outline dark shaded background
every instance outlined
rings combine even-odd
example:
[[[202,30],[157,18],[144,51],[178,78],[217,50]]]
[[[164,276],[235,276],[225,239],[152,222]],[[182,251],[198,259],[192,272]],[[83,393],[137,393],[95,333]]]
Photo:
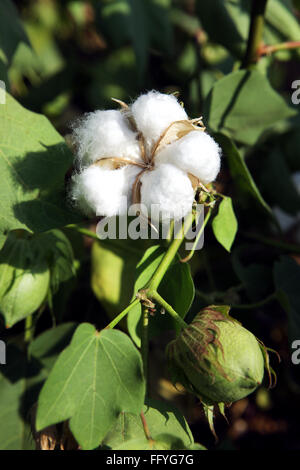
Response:
[[[70,123],[85,112],[116,107],[111,97],[129,102],[145,90],[156,89],[162,92],[177,92],[191,118],[202,116],[204,100],[213,84],[238,65],[245,50],[249,19],[249,2],[200,2],[208,6],[197,9],[194,0],[149,2],[140,0],[122,1],[84,1],[26,0],[15,1],[33,49],[22,43],[14,53],[9,71],[10,92],[27,108],[46,115],[62,135],[70,133]],[[252,201],[241,199],[235,190],[225,157],[216,185],[219,192],[232,196],[239,223],[239,232],[230,255],[215,240],[209,228],[205,235],[205,249],[195,255],[191,263],[197,292],[190,316],[209,303],[221,302],[233,304],[232,314],[268,346],[275,349],[281,357],[280,365],[275,354],[271,354],[271,363],[277,374],[277,386],[268,390],[268,381],[254,394],[232,405],[227,411],[228,423],[221,417],[216,418],[216,430],[220,440],[216,445],[196,399],[175,390],[171,385],[164,364],[164,348],[171,337],[162,336],[152,341],[150,358],[151,388],[154,396],[173,401],[184,413],[191,427],[195,440],[213,449],[300,449],[300,366],[292,366],[288,328],[289,318],[277,300],[265,301],[275,290],[273,268],[285,255],[300,264],[300,196],[292,182],[292,175],[300,170],[299,150],[300,142],[298,127],[273,135],[262,144],[245,150],[247,164],[269,206],[280,208],[291,217],[288,228],[279,233],[268,223]],[[107,306],[96,298],[90,286],[91,264],[90,257],[91,241],[66,230],[80,264],[77,278],[61,286],[54,299],[57,321],[90,321],[99,328],[107,323]],[[263,57],[258,67],[267,74],[274,88],[290,101],[291,82],[300,78],[299,53],[295,50]],[[241,16],[220,16],[217,6],[221,3],[241,4]],[[53,324],[47,307],[37,323],[37,334]],[[17,338],[24,326],[19,324],[9,331],[1,331],[2,337]],[[286,40],[283,34],[270,27],[269,36],[275,43]],[[282,2],[292,7],[295,18],[300,19],[299,2]],[[292,281],[296,292],[300,286],[300,276]],[[278,159],[268,160],[275,148],[279,155]],[[283,246],[282,242],[297,245],[293,248]],[[300,316],[300,303],[295,307]],[[260,237],[268,237],[268,243]],[[270,239],[278,243],[272,246]]]

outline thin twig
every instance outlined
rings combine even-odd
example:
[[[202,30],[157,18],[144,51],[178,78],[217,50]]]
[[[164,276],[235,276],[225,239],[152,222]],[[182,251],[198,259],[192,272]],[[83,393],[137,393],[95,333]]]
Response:
[[[293,49],[300,48],[300,41],[287,41],[289,42],[285,42],[273,45],[263,45],[259,48],[258,52],[259,56],[268,55],[276,52],[282,50],[289,50]]]
[[[148,330],[149,324],[149,309],[144,304],[142,307],[142,325],[141,346],[141,353],[143,362],[143,366],[144,376],[146,384],[146,394],[147,396],[148,372],[148,360],[149,338]]]
[[[149,441],[154,442],[151,436],[150,432],[145,416],[143,412],[140,413],[140,414],[142,422],[145,435],[146,439]]]

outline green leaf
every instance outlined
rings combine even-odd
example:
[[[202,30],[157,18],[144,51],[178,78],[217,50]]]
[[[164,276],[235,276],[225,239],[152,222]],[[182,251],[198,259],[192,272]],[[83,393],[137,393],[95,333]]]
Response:
[[[281,35],[283,40],[287,40],[295,41],[299,40],[300,34],[300,27],[293,10],[291,2],[288,0],[269,0],[267,3],[266,15],[265,16],[266,28],[270,27],[274,30]]]
[[[35,242],[39,244],[41,251],[47,260],[51,274],[51,285],[52,293],[56,292],[60,284],[68,281],[75,275],[74,262],[74,255],[71,243],[63,232],[59,230],[52,230],[44,233],[38,234],[34,237]]]
[[[206,116],[206,121],[211,130],[225,134],[237,141],[249,145],[254,145],[258,139],[278,121],[289,118],[296,114],[296,111],[289,107],[280,95],[272,89],[266,77],[256,71],[248,71],[240,70],[230,74],[215,83],[210,92],[204,104],[204,113]]]
[[[6,233],[10,230],[22,228],[34,232],[40,232],[66,225],[80,220],[80,216],[72,212],[67,206],[64,190],[64,178],[65,174],[72,163],[72,155],[61,136],[55,130],[45,117],[28,111],[16,102],[10,95],[6,93],[6,104],[0,106],[0,170],[2,181],[0,192],[1,207],[0,224],[0,232]]]
[[[278,291],[278,298],[284,309],[288,315],[288,325],[290,342],[300,338],[300,292],[299,288],[300,282],[300,266],[291,258],[287,256],[282,256],[279,261],[274,264],[274,279],[277,291]]]
[[[215,134],[215,138],[222,148],[224,155],[227,159],[231,175],[234,183],[238,189],[241,195],[247,198],[253,198],[263,210],[267,212],[269,216],[273,216],[271,209],[265,201],[262,196],[252,177],[250,172],[245,162],[237,148],[231,140],[226,136],[219,133]]]
[[[101,60],[101,63],[97,62],[92,66],[92,80],[86,92],[89,105],[93,110],[95,107],[112,108],[111,96],[129,103],[131,97],[136,95],[136,78],[138,74],[138,69],[134,52],[130,46],[110,51],[109,55]],[[101,87],[98,86],[101,82]]]
[[[105,309],[110,319],[112,319],[128,305],[132,297],[135,278],[135,269],[143,251],[142,252],[140,241],[127,239],[129,240],[108,240],[96,242],[93,245],[91,255],[91,285],[94,293]]]
[[[77,328],[70,345],[59,357],[52,370],[39,396],[36,427],[40,430],[54,423],[70,419],[70,428],[74,436],[83,449],[93,449],[99,445],[122,411],[126,411],[137,414],[141,411],[144,398],[145,388],[142,372],[142,366],[141,357],[127,336],[118,330],[103,330],[98,333],[91,324],[84,323]]]
[[[68,322],[60,325],[54,328],[47,330],[35,338],[30,344],[28,348],[28,352],[29,356],[38,359],[45,368],[50,371],[51,370],[58,355],[70,342],[73,335],[78,325],[77,323],[73,322]]]
[[[0,251],[5,243],[6,239],[6,235],[4,233],[0,232]]]
[[[246,291],[247,295],[251,300],[256,301],[260,300],[270,294],[273,290],[272,267],[261,263],[248,262],[249,258],[251,259],[251,247],[253,250],[253,246],[249,245],[240,245],[234,249],[231,258],[233,268],[237,276],[243,284]]]
[[[122,413],[119,417],[115,425],[105,438],[102,444],[103,448],[108,448],[114,450],[120,450],[165,449],[172,450],[189,448],[190,446],[194,445],[193,436],[183,415],[172,405],[155,400],[150,400],[148,404],[144,405],[144,414],[153,443],[146,440],[141,417],[128,413]]]
[[[203,27],[212,41],[220,44],[227,48],[231,53],[239,58],[242,57],[245,47],[245,33],[248,29],[248,14],[239,8],[232,2],[225,2],[221,0],[211,0],[208,2],[204,2],[200,0],[196,0],[196,11]]]
[[[38,393],[52,366],[57,356],[68,344],[71,338],[71,335],[76,326],[74,323],[66,323],[45,332],[32,341],[29,347],[29,360],[22,350],[10,344],[7,347],[7,364],[0,369],[0,450],[28,450],[34,448],[33,438],[31,436],[30,423],[32,416],[32,407],[36,402]]]
[[[26,392],[30,390],[28,379],[29,372],[26,357],[19,349],[13,346],[7,346],[7,364],[1,368],[0,373],[0,450],[28,450],[34,448],[33,443],[30,439],[30,427],[25,418],[26,413],[28,417],[29,406],[24,404],[24,397]],[[38,374],[39,370],[34,371]]]
[[[214,234],[219,243],[228,251],[230,252],[233,242],[235,238],[238,227],[237,220],[233,210],[232,201],[230,197],[224,196],[219,206],[218,214],[214,218],[212,222],[212,226]]]
[[[282,136],[281,141],[281,150],[288,165],[289,169],[293,172],[300,171],[300,160],[297,153],[300,146],[300,131],[299,126],[289,132],[287,132]]]
[[[196,11],[203,27],[208,34],[211,41],[218,43],[225,47],[235,56],[239,59],[241,59],[245,51],[249,31],[251,2],[248,0],[232,0],[225,2],[221,0],[211,0],[207,2],[196,0]],[[290,0],[268,0],[265,16],[265,25],[263,33],[263,39],[266,44],[278,43],[287,40],[298,40],[300,32],[299,24],[294,14]]]
[[[105,0],[97,5],[100,16],[101,31],[104,31],[113,41],[118,48],[129,41],[132,43],[136,56],[141,76],[145,71],[147,66],[149,52],[149,48],[153,47],[163,52],[169,52],[171,44],[171,31],[169,17],[170,0],[146,0],[142,2],[139,0],[116,0],[118,1]]]
[[[279,206],[282,209],[290,214],[297,214],[300,210],[300,195],[292,179],[290,171],[284,157],[285,157],[279,146],[275,146],[272,150],[268,149],[268,151],[261,156],[259,163],[259,170],[258,175],[260,182],[260,186],[263,188],[266,195],[271,204]],[[277,191],[273,191],[275,187]]]
[[[9,65],[16,50],[18,45],[22,42],[29,44],[29,42],[21,22],[18,16],[17,10],[14,4],[11,0],[2,0],[0,4],[0,58],[5,64]]]

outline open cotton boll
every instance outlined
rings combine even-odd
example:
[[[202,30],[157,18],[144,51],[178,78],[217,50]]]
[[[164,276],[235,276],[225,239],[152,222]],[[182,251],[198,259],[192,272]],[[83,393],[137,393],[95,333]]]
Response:
[[[125,180],[123,188],[123,195],[127,197],[128,204],[128,208],[132,203],[132,192],[134,183],[137,176],[141,171],[142,169],[139,167],[131,165],[130,165],[123,167],[124,177]]]
[[[214,181],[220,169],[220,161],[221,149],[211,136],[204,132],[195,130],[173,143],[165,147],[156,155],[155,160],[156,164],[165,163],[170,163],[185,171],[190,173],[197,177],[204,184]]]
[[[194,197],[194,191],[191,183],[186,173],[172,165],[168,164],[162,164],[151,171],[145,172],[141,179],[141,203],[146,206],[148,213],[148,217],[152,216],[152,220],[165,219],[178,219],[184,216],[191,210]],[[156,214],[157,208],[150,207],[153,205],[159,205],[160,215]]]
[[[151,91],[146,94],[142,95],[132,104],[131,108],[132,114],[136,123],[138,130],[143,133],[146,140],[151,143],[157,140],[160,136],[171,123],[178,120],[184,120],[188,119],[187,115],[185,111],[173,95],[162,94],[155,91]]]
[[[73,129],[73,139],[78,148],[77,153],[77,163],[81,166],[86,166],[103,157],[121,157],[130,159],[136,161],[140,160],[140,150],[136,133],[130,129],[126,118],[121,111],[113,110],[97,111],[88,114],[81,120],[79,125]]]
[[[110,170],[96,166],[92,166],[73,176],[70,197],[80,210],[89,216],[93,214],[100,216],[109,216],[120,215],[126,213],[128,200],[127,196],[128,192],[128,174],[125,167],[115,170]]]

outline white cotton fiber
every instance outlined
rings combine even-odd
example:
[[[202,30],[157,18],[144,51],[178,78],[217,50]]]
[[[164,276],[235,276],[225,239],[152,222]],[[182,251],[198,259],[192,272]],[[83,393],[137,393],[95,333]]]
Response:
[[[146,94],[142,95],[132,104],[131,109],[134,118],[139,131],[142,132],[146,140],[151,143],[157,140],[169,125],[174,121],[188,119],[187,115],[185,111],[173,95],[162,94],[155,91],[151,91]]]
[[[142,170],[142,168],[136,166],[130,165],[126,165],[128,166],[124,167],[124,172],[125,184],[123,190],[123,194],[128,197],[127,198],[128,204],[128,208],[132,203],[132,195],[133,187],[135,180],[138,175]]]
[[[186,173],[172,165],[168,164],[162,164],[151,171],[145,172],[141,179],[142,184],[141,191],[141,203],[145,205],[147,209],[149,218],[151,215],[151,205],[159,205],[160,217],[155,214],[152,207],[152,220],[173,218],[177,219],[184,216],[191,210],[194,197],[194,192],[190,181]]]
[[[79,167],[84,167],[103,157],[118,157],[127,158],[135,161],[140,160],[140,150],[137,138],[137,134],[130,129],[127,119],[121,111],[113,110],[97,111],[85,115],[76,128],[75,124],[73,131],[73,140],[77,147],[77,163]]]
[[[109,216],[120,215],[126,213],[127,209],[128,198],[130,198],[130,183],[139,169],[135,167],[125,167],[115,170],[110,170],[96,166],[92,166],[73,176],[70,197],[80,210],[89,216],[92,214],[100,216]]]
[[[181,138],[163,147],[153,156],[153,149],[158,140],[173,122],[189,119],[185,111],[174,96],[151,91],[139,97],[126,111],[109,110],[105,111],[97,111],[87,114],[73,130],[73,139],[77,149],[77,172],[72,178],[70,197],[80,210],[89,216],[111,216],[125,214],[132,201],[132,196],[135,180],[141,172],[141,204],[145,206],[152,220],[177,219],[185,216],[193,208],[194,192],[188,173],[192,174],[204,184],[214,181],[219,171],[221,150],[217,143],[204,131],[193,130]],[[106,157],[115,159],[113,163],[125,165],[117,169],[113,169],[113,165],[92,165],[95,161]],[[145,143],[143,160],[139,140]],[[134,121],[138,131],[134,131],[130,124]],[[124,159],[132,161],[129,165]]]
[[[185,136],[162,149],[155,157],[156,164],[165,163],[169,163],[175,165],[179,168],[196,176],[204,184],[214,181],[220,169],[220,161],[221,149],[214,139],[204,132],[195,130]]]

